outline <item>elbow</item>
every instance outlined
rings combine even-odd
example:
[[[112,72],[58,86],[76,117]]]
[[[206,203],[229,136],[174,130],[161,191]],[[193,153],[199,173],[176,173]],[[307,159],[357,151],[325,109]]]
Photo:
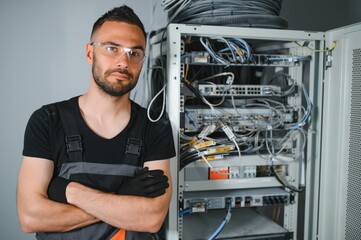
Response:
[[[33,228],[31,217],[27,216],[20,216],[19,219],[19,221],[21,229],[23,232],[28,234],[29,233],[34,233],[35,231],[34,226]]]
[[[168,208],[164,209],[163,209],[155,214],[153,216],[151,219],[148,219],[148,225],[147,223],[148,228],[147,231],[151,233],[155,233],[159,231],[161,228],[167,215],[168,209]]]
[[[34,214],[34,207],[28,207],[27,209],[21,208],[18,209],[18,214],[19,222],[21,230],[25,233],[31,233],[38,232],[38,227],[40,223],[39,220],[37,220]]]
[[[154,203],[153,206],[154,211],[151,220],[147,223],[149,223],[149,227],[148,232],[153,233],[155,233],[159,231],[163,225],[169,209],[170,199],[171,193],[171,189],[168,189],[168,193],[165,197],[165,202],[162,202],[162,201]]]
[[[154,220],[149,223],[147,231],[151,233],[155,233],[159,232],[159,231],[161,228],[163,224],[164,220],[164,218],[160,219],[161,218]]]

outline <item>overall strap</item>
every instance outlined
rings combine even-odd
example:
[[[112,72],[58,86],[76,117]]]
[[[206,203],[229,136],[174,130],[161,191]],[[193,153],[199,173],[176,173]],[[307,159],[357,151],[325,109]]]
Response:
[[[70,101],[63,101],[56,104],[65,133],[65,138],[66,148],[69,158],[69,162],[83,162],[83,152],[82,137],[79,133],[76,122],[75,115],[75,110],[73,106]]]
[[[143,145],[144,136],[144,132],[146,125],[146,120],[147,118],[143,116],[140,116],[140,110],[136,115],[132,130],[130,132],[127,142],[125,153],[125,159],[129,162],[136,162],[140,158],[141,152]],[[136,111],[134,106],[133,108],[132,106],[132,111]],[[141,166],[143,165],[143,162],[140,162]]]

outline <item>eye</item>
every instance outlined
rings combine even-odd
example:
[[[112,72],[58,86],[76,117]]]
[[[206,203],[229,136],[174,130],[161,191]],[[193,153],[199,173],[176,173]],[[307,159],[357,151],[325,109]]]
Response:
[[[131,54],[133,57],[142,58],[144,56],[144,52],[142,50],[138,49],[133,49],[131,53]]]
[[[119,51],[118,47],[111,45],[107,45],[106,48],[107,52],[112,53],[117,53]]]
[[[133,50],[129,53],[134,57],[139,57],[140,56],[140,52],[137,50]]]

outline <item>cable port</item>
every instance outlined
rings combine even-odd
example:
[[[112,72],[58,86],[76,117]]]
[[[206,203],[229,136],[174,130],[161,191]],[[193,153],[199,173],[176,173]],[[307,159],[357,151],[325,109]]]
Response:
[[[232,198],[231,197],[227,197],[225,200],[226,206],[227,208],[227,206],[232,204]]]
[[[197,200],[193,200],[188,202],[192,213],[199,212],[207,212],[209,203],[209,201],[201,199]]]

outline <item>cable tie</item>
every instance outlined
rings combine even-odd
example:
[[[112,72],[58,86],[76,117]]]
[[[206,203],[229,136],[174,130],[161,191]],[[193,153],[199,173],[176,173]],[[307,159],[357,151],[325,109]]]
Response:
[[[194,146],[195,148],[200,149],[210,146],[214,146],[216,143],[214,141],[210,140],[210,141],[203,142],[198,144]]]
[[[222,159],[224,158],[224,155],[213,155],[209,156],[203,158],[205,159],[202,158],[197,161],[201,162],[204,162],[205,160],[210,161]]]
[[[196,146],[196,144],[198,141],[199,140],[195,137],[187,144],[191,147],[193,147],[195,144]]]
[[[230,129],[228,125],[221,124],[223,125],[222,128],[222,129],[229,139],[232,141],[236,138],[234,134],[231,129]]]

